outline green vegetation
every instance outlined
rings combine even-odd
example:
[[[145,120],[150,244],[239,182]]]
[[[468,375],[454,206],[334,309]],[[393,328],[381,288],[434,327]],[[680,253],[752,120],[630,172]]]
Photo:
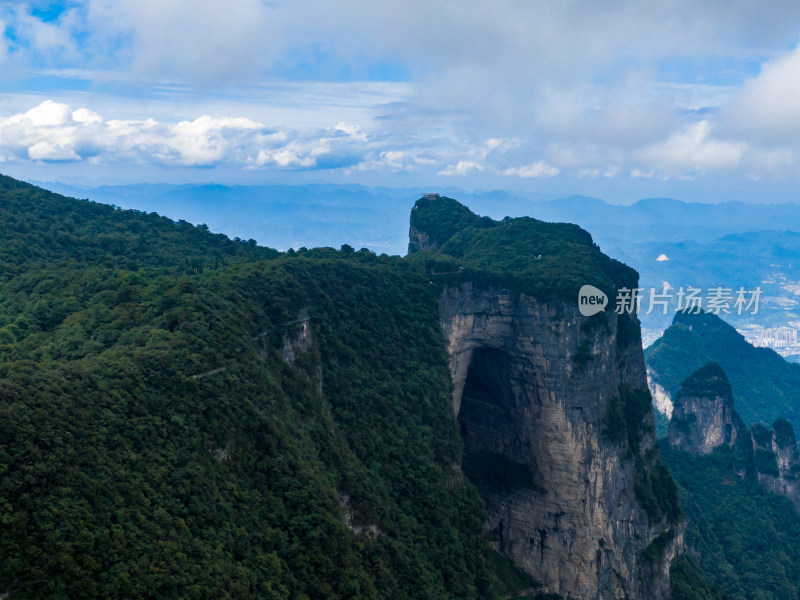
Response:
[[[668,469],[658,462],[649,472],[642,470],[643,474],[634,483],[636,497],[647,513],[651,523],[657,523],[663,520],[670,524],[680,523],[683,519],[683,513],[678,497],[677,486]]]
[[[416,202],[411,214],[411,226],[418,231],[423,232],[429,236],[429,241],[435,244],[437,248],[445,244],[458,232],[468,228],[484,228],[496,226],[498,223],[487,217],[480,217],[472,212],[465,206],[453,199],[436,195],[422,197]]]
[[[529,598],[532,596],[524,595],[517,595],[542,586],[532,577],[515,566],[512,561],[495,551],[489,552],[489,558],[491,569],[496,575],[496,585],[494,590],[499,597],[504,598],[512,597],[517,598]],[[536,598],[542,598],[541,594]],[[559,598],[554,595],[553,598]]]
[[[594,358],[594,354],[592,352],[592,345],[589,339],[585,339],[580,345],[572,356],[572,360],[576,370],[578,372],[584,371],[590,361]]]
[[[720,365],[714,362],[709,362],[704,365],[692,373],[680,383],[679,394],[686,396],[702,396],[715,395],[732,402],[733,396],[730,383]]]
[[[662,563],[667,545],[674,539],[675,535],[674,529],[670,528],[661,532],[648,546],[643,552],[643,557],[651,563],[659,565]]]
[[[797,445],[794,430],[791,424],[788,420],[780,418],[773,423],[773,430],[775,433],[775,441],[778,447],[782,449],[794,447]]]
[[[782,600],[800,595],[800,520],[790,499],[769,492],[752,477],[742,479],[737,473],[739,459],[735,450],[721,447],[708,456],[698,456],[671,449],[662,444],[662,458],[679,485],[679,496],[688,521],[686,542],[694,558],[673,563],[672,578],[676,598],[718,598],[708,590],[690,590],[686,588],[702,582],[701,570],[712,584],[733,600]]]
[[[426,234],[438,244],[437,257],[447,256],[456,259],[452,264],[463,269],[463,276],[482,284],[517,288],[539,299],[558,299],[574,302],[581,286],[588,283],[600,288],[613,300],[616,296],[616,290],[623,287],[634,288],[639,278],[634,270],[603,254],[587,232],[576,225],[560,223],[548,223],[527,217],[506,219],[499,221],[478,217],[453,199],[440,198],[424,198],[416,202],[411,221],[412,227]],[[428,261],[429,251],[410,255],[412,261]],[[634,334],[635,327],[632,323],[626,332],[626,339]]]
[[[683,379],[708,362],[718,363],[729,379],[737,412],[747,424],[758,421],[766,425],[778,418],[786,418],[796,428],[800,428],[800,364],[789,363],[771,349],[753,347],[731,326],[715,315],[708,313],[693,314],[677,313],[672,324],[661,338],[644,351],[646,362],[657,374],[656,379],[674,398]]]
[[[670,568],[670,578],[672,586],[672,600],[726,600],[729,598],[715,586],[702,571],[694,557],[690,554],[683,554],[673,561]]]
[[[623,388],[619,396],[610,398],[607,403],[605,422],[604,437],[608,440],[626,445],[629,456],[638,454],[642,438],[648,427],[646,417],[651,409],[651,398],[648,390],[639,389]]]
[[[450,382],[436,308],[436,289],[422,264],[346,248],[280,253],[159,217],[68,199],[2,177],[0,193],[0,594],[10,589],[14,598],[469,598],[493,597],[492,563],[483,528],[484,509],[473,487],[452,468],[461,462],[461,444],[450,406]],[[290,364],[281,355],[285,342],[298,337],[300,309],[307,309],[313,343]]]

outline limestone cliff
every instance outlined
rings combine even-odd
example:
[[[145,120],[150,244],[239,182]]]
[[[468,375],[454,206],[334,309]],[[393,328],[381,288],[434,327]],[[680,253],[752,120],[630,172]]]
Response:
[[[730,384],[725,374],[717,363],[709,363],[696,371],[682,382],[674,403],[673,413],[668,432],[670,446],[697,454],[709,454],[719,446],[735,447],[738,437],[746,434],[746,428],[733,407],[733,397]]]
[[[800,474],[800,457],[794,431],[790,423],[784,419],[777,419],[771,431],[759,424],[755,424],[751,429],[751,435],[753,447],[754,469],[759,482],[771,491],[789,497],[798,509],[800,509],[800,482],[798,478]]]
[[[767,490],[789,497],[800,511],[800,455],[792,425],[785,419],[777,419],[770,430],[757,422],[748,430],[734,408],[730,385],[724,371],[715,363],[708,363],[684,380],[676,397],[672,419],[669,428],[669,442],[672,447],[695,454],[709,454],[718,448],[735,449],[734,468],[740,477],[755,477]]]
[[[465,447],[463,470],[477,486],[488,508],[490,537],[496,549],[543,584],[544,590],[564,597],[591,600],[621,598],[662,600],[670,596],[669,565],[682,546],[682,530],[674,483],[660,463],[636,316],[611,312],[585,317],[578,311],[577,292],[571,302],[555,294],[548,296],[513,287],[493,284],[490,277],[477,277],[467,272],[444,283],[439,312],[448,348],[453,384],[453,409],[458,418]],[[528,232],[516,219],[494,224],[496,234],[515,243]],[[472,267],[486,255],[478,255],[474,262],[443,234],[436,236],[438,247]],[[547,256],[548,247],[557,253],[562,246],[535,245],[532,258],[571,268],[568,257]],[[487,240],[482,241],[480,250],[504,252]],[[426,234],[412,214],[412,235]],[[552,231],[537,221],[534,226],[549,236]],[[590,272],[599,278],[603,273],[590,265]],[[661,489],[671,490],[664,499]]]
[[[653,400],[654,408],[668,420],[672,418],[673,409],[674,405],[670,394],[658,381],[657,377],[652,369],[648,366],[647,373],[648,386]]]

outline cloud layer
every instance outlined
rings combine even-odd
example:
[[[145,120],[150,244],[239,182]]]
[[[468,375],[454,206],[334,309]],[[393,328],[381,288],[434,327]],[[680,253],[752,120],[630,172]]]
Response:
[[[800,4],[793,1],[711,0],[700,4],[686,0],[655,4],[626,0],[611,3],[538,1],[490,3],[410,0],[406,3],[307,0],[285,1],[238,0],[232,5],[211,0],[71,0],[55,11],[52,2],[0,2],[0,90],[31,96],[24,108],[0,98],[0,162],[41,164],[71,162],[121,169],[128,165],[239,169],[243,171],[337,170],[343,173],[387,172],[421,174],[451,179],[491,176],[526,181],[560,178],[692,179],[709,176],[797,182],[800,171]],[[405,79],[401,93],[366,94],[361,81],[380,81]],[[123,108],[138,99],[143,105],[127,114]],[[87,89],[80,98],[69,87]]]

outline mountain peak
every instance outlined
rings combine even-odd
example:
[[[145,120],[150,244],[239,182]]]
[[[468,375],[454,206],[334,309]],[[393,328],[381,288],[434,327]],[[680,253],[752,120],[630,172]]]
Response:
[[[733,396],[730,384],[723,370],[717,363],[709,362],[694,372],[682,382],[675,400],[672,419],[669,428],[669,439],[670,445],[679,449],[698,454],[708,454],[718,447],[723,446],[734,447],[737,439],[745,429],[743,422],[733,407]]]

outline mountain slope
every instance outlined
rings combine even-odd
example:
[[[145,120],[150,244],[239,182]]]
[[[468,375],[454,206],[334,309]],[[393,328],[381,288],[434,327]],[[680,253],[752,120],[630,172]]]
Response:
[[[674,397],[682,380],[707,362],[716,362],[722,367],[730,381],[737,410],[746,423],[760,422],[767,425],[781,417],[788,419],[796,429],[800,426],[800,365],[788,362],[770,349],[753,347],[731,326],[715,315],[708,313],[690,314],[677,312],[672,324],[660,339],[645,350],[645,357],[652,379]]]
[[[437,205],[444,213],[430,220],[438,246],[401,259],[343,247],[280,253],[164,218],[73,200],[5,178],[0,181],[0,521],[0,596],[11,598],[72,597],[484,599],[537,590],[599,600],[610,596],[668,598],[670,563],[681,546],[681,514],[673,481],[658,458],[636,317],[625,314],[580,318],[574,302],[578,287],[588,280],[612,295],[619,286],[635,286],[636,272],[602,254],[588,234],[575,226],[522,219],[497,222],[478,217],[452,200]],[[481,430],[481,409],[497,420]],[[691,586],[691,568],[678,581]],[[505,502],[508,526],[497,515]]]
[[[0,502],[4,532],[0,540],[0,592],[12,598],[61,597],[302,598],[492,598],[482,504],[472,488],[452,467],[460,462],[461,445],[450,407],[450,385],[435,296],[426,274],[413,265],[345,248],[283,255],[163,219],[59,197],[6,179],[2,183],[4,269],[0,293]]]
[[[476,216],[452,199],[431,195],[418,200],[411,214],[409,262],[424,264],[431,270],[431,279],[444,286],[438,303],[453,382],[453,410],[458,419],[465,448],[462,470],[476,485],[488,509],[490,542],[503,554],[542,583],[546,591],[567,597],[597,600],[614,597],[669,598],[669,566],[681,548],[682,525],[675,484],[659,460],[636,315],[608,311],[584,318],[577,308],[578,289],[589,282],[615,297],[615,289],[636,286],[636,272],[602,254],[588,233],[573,225],[547,223],[529,218],[492,220]]]

